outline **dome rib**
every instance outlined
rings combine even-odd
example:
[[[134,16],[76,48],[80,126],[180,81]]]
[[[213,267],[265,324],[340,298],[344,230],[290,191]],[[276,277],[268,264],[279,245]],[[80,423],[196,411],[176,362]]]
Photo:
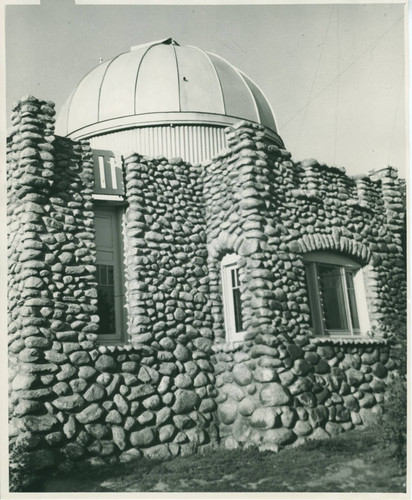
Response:
[[[241,79],[244,83],[248,90],[249,94],[252,98],[252,100],[254,104],[255,111],[257,116],[257,120],[255,120],[259,123],[262,123],[262,117],[261,117],[259,109],[255,96],[249,86],[242,73],[236,68],[234,68],[238,74]]]
[[[146,56],[150,49],[159,45],[170,45],[174,48],[174,45],[179,45],[172,37],[156,41],[158,42],[147,43],[140,45],[133,46],[131,50],[136,50],[140,48],[143,48],[147,46],[147,48],[141,58],[136,72],[136,76],[134,84],[134,92],[133,113],[136,114],[137,104],[137,84],[138,84],[140,68],[142,67],[143,60]],[[174,53],[176,58],[176,53],[173,48]],[[179,100],[179,108],[180,106],[180,98]],[[176,61],[176,67],[177,65],[177,59]]]
[[[208,53],[194,46],[187,46],[194,49],[201,53],[206,59],[212,68],[217,81],[219,85],[223,108],[223,113],[226,114],[227,112],[226,104],[222,84],[216,69],[211,59],[210,58]]]
[[[176,50],[173,43],[171,44],[173,52],[176,65],[177,78],[178,94],[179,111],[180,113],[182,109],[181,96],[181,87],[180,76],[178,60],[176,52]]]
[[[70,96],[68,101],[67,112],[67,117],[66,121],[67,129],[67,133],[69,133],[69,122],[71,110],[71,105],[74,97],[81,84],[99,65],[95,66],[88,71],[84,76],[76,85]],[[98,106],[99,108],[99,104],[98,102]]]
[[[258,123],[262,123],[260,121],[260,116],[255,98],[250,88],[247,83],[238,69],[229,62],[220,56],[214,53],[209,53],[220,60],[224,63],[231,67],[232,69],[238,76],[242,82],[247,91],[247,92],[252,99],[252,101],[254,105],[254,110],[256,114],[256,119],[254,120]]]
[[[97,117],[97,122],[99,122],[100,118],[101,97],[101,92],[104,81],[105,78],[108,71],[108,70],[114,61],[126,53],[127,52],[123,52],[112,58],[106,67],[103,76],[102,76],[98,92],[98,96]]]
[[[147,47],[142,56],[140,60],[136,74],[135,80],[134,91],[134,111],[133,109],[134,114],[136,114],[137,106],[137,89],[139,73],[144,59],[152,47],[157,46],[157,45],[166,44],[165,41],[173,40],[170,38],[166,40],[162,40],[158,42],[155,42],[151,44],[145,44],[141,47],[143,48],[147,45]],[[140,46],[137,46],[133,48],[133,50],[137,50]]]
[[[64,131],[64,135],[68,134],[69,130],[69,116],[72,99],[77,87],[71,92],[71,93],[69,97],[64,105],[61,114],[62,112],[62,116],[64,119],[64,126],[65,124]]]
[[[89,123],[98,123],[97,118],[99,105],[98,96],[98,91],[101,81],[101,76],[105,71],[110,62],[110,58],[91,69],[78,84],[71,97],[70,108],[68,114],[68,132],[81,128]]]
[[[248,84],[255,98],[255,101],[257,105],[261,119],[261,123],[266,123],[266,127],[270,125],[267,121],[267,117],[264,116],[264,108],[267,107],[270,112],[270,117],[273,121],[274,131],[278,132],[278,127],[274,111],[271,105],[267,99],[265,95],[259,86],[250,78],[244,73],[239,70],[245,80]],[[259,101],[259,95],[256,95],[253,86],[259,94],[261,99],[263,99],[262,107]]]

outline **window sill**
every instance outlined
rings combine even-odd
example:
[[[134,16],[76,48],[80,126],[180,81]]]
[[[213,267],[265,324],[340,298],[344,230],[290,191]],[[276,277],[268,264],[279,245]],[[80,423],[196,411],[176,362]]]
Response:
[[[153,348],[150,346],[135,345],[131,343],[127,342],[115,342],[108,344],[102,344],[97,341],[96,349],[101,353],[106,353],[129,352],[133,351],[136,352],[140,352],[145,351],[146,353],[153,352]]]
[[[310,338],[311,343],[320,344],[330,343],[340,345],[366,344],[380,344],[385,345],[389,343],[389,339],[382,337],[372,337],[364,336],[360,335],[361,336],[314,336]]]

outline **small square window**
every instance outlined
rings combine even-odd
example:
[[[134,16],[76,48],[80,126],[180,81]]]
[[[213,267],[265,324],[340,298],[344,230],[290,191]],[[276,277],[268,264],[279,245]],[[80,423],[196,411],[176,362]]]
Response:
[[[336,335],[345,336],[359,335],[366,332],[370,328],[361,266],[350,259],[342,256],[318,252],[315,252],[304,257],[311,315],[310,325],[316,335]]]

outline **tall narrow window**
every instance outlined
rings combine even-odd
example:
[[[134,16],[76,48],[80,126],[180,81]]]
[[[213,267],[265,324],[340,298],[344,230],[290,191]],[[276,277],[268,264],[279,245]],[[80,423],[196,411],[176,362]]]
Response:
[[[242,315],[242,306],[240,289],[238,256],[234,254],[230,254],[225,256],[222,261],[221,274],[222,272],[222,281],[223,303],[227,341],[239,341],[243,340],[245,332],[244,331]]]
[[[114,273],[114,266],[105,264],[97,264],[97,279],[98,285],[97,289],[98,295],[98,314],[100,318],[100,323],[99,334],[107,336],[116,331],[115,296]]]
[[[314,252],[305,256],[306,273],[311,313],[311,325],[315,333],[319,335],[359,335],[366,332],[370,328],[364,287],[361,266],[350,259],[342,256],[324,252]]]
[[[121,239],[121,212],[115,208],[95,209],[95,225],[96,233],[95,237],[97,254],[96,259],[96,272],[98,300],[98,313],[100,320],[98,335],[101,343],[114,343],[123,341],[125,336],[125,320],[122,248]]]

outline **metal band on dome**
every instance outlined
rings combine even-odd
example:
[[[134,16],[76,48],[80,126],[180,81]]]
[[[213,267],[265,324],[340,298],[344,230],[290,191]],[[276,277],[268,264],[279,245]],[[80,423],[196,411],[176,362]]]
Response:
[[[164,112],[162,113],[147,113],[140,115],[131,115],[94,123],[80,128],[69,133],[68,137],[75,139],[85,138],[118,130],[169,124],[205,124],[226,127],[245,119],[240,116],[232,116],[201,112]],[[283,142],[277,133],[267,127],[264,127],[267,136],[283,147]]]
[[[213,63],[210,58],[208,53],[194,46],[188,46],[188,48],[192,48],[196,50],[205,56],[205,57],[212,68],[218,82],[220,90],[224,115],[227,112],[225,100],[222,84],[216,69]]]
[[[105,77],[109,68],[113,63],[114,61],[127,52],[124,52],[119,54],[110,60],[106,67],[102,78],[100,84],[98,92],[97,111],[97,121],[99,121],[100,115],[100,104],[101,92]]]
[[[154,45],[152,44],[146,49],[141,58],[138,67],[136,74],[135,80],[134,91],[134,113],[136,113],[137,99],[137,92],[138,78],[143,59],[151,48],[155,45],[159,45],[156,42]],[[138,48],[134,49],[137,50],[137,49]]]
[[[78,82],[75,88],[71,94],[68,99],[69,103],[67,107],[67,135],[69,132],[69,123],[71,108],[72,103],[75,95],[78,90],[81,83],[94,71],[101,65],[99,64],[99,65],[95,66],[87,72],[83,78]],[[105,64],[107,62],[104,62],[100,64]]]
[[[247,90],[248,94],[251,96],[254,106],[256,114],[256,120],[254,120],[258,123],[262,123],[260,121],[260,117],[258,107],[256,101],[252,92],[247,83],[243,77],[241,73],[237,68],[220,56],[216,54],[212,53],[211,54],[215,57],[216,57],[231,67],[239,77],[242,82]]]
[[[178,91],[178,95],[179,113],[182,109],[181,102],[181,94],[180,87],[181,87],[179,70],[178,57],[177,59],[176,48],[175,50],[174,45],[172,42],[172,48],[176,64],[177,79]]]

